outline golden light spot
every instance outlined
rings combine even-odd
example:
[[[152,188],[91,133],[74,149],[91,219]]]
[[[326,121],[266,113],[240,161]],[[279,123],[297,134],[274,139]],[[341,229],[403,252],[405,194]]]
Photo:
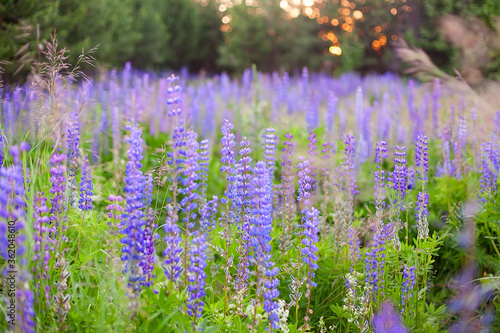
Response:
[[[391,37],[391,38],[393,41],[397,41],[398,38],[397,35],[393,34]]]
[[[323,24],[323,19],[322,18],[318,18],[317,20],[318,24]]]
[[[329,48],[329,52],[333,55],[335,55],[340,56],[342,53],[342,48],[341,50],[340,46],[332,46]]]
[[[380,26],[376,26],[375,29],[376,32],[380,33],[382,31],[382,27]]]
[[[386,36],[382,35],[384,36],[381,36],[379,40],[381,44],[382,45],[386,45],[387,41],[387,40]]]
[[[307,7],[311,7],[314,3],[314,0],[302,0],[303,5]]]
[[[324,23],[327,23],[329,20],[327,16],[323,16],[322,18]]]
[[[224,5],[222,3],[219,7],[219,11],[222,12],[226,11],[227,9],[228,8]]]
[[[283,10],[287,10],[289,7],[289,5],[287,1],[285,0],[281,0],[280,5],[280,6]]]
[[[350,14],[350,9],[346,8],[344,9],[343,10],[343,14],[347,16],[348,15]]]
[[[350,8],[353,9],[357,8],[356,7],[356,5],[354,2],[350,4]]]
[[[324,33],[321,37],[323,41],[327,41],[329,39],[327,35],[325,34]]]
[[[347,30],[349,26],[347,23],[343,23],[341,27],[342,30],[347,31]]]
[[[223,24],[227,24],[229,23],[231,19],[230,16],[227,15],[222,18],[222,22]]]
[[[361,11],[357,10],[356,9],[353,13],[353,18],[357,20],[359,20],[363,18],[363,13]]]
[[[301,0],[294,0],[292,1],[293,5],[298,6],[301,4]]]
[[[293,8],[290,12],[290,16],[293,18],[295,18],[299,16],[300,14],[300,10],[297,8]]]
[[[353,23],[353,19],[351,17],[347,17],[345,20],[346,23],[351,24]]]
[[[304,9],[304,11],[306,15],[310,16],[314,13],[313,12],[312,8],[308,7]]]
[[[397,9],[396,8],[392,8],[391,10],[391,14],[394,15],[398,14],[397,13]]]
[[[349,1],[347,0],[342,0],[341,3],[342,6],[347,7],[350,5]]]
[[[333,19],[332,18],[331,23],[333,26],[338,26],[339,24],[339,20],[337,19]]]
[[[376,51],[378,51],[380,49],[380,45],[381,46],[379,41],[377,40],[376,40],[372,42],[372,48]]]

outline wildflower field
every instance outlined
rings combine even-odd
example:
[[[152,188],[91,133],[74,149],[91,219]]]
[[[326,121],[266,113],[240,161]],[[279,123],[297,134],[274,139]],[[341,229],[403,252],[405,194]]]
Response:
[[[186,73],[144,73],[128,66],[77,83],[55,52],[26,85],[16,88],[3,88],[1,97],[0,242],[2,277],[0,331],[29,332],[496,332],[500,331],[498,286],[500,267],[500,213],[498,189],[500,117],[486,103],[438,79],[424,84],[392,74],[360,76],[348,73],[336,78],[324,73],[262,73],[250,68],[240,76],[191,77]]]

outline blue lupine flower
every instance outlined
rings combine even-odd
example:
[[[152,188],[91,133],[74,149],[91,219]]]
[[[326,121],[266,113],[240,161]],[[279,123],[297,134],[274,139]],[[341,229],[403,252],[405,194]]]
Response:
[[[360,245],[360,241],[356,230],[351,227],[348,230],[348,239],[349,251],[351,260],[350,271],[352,272],[353,268],[357,261],[361,258]]]
[[[426,135],[418,135],[415,154],[418,179],[422,182],[422,188],[417,195],[416,210],[415,214],[418,231],[418,236],[423,239],[427,238],[428,234],[428,225],[427,220],[429,197],[426,186],[428,179],[428,169],[429,167],[427,139]]]
[[[381,215],[385,206],[385,185],[386,187],[385,178],[385,172],[381,166],[383,159],[388,157],[387,152],[387,143],[384,141],[377,142],[375,161],[377,170],[374,173],[375,186],[374,187],[375,193],[375,197],[377,214]]]
[[[128,274],[128,284],[135,292],[139,291],[144,281],[144,273],[141,265],[144,259],[144,231],[146,223],[144,210],[145,206],[146,179],[141,170],[142,151],[143,151],[142,145],[143,141],[141,137],[142,132],[135,123],[131,126],[126,126],[126,130],[130,130],[130,135],[126,140],[130,145],[128,152],[128,156],[129,160],[126,165],[125,190],[126,207],[122,222],[122,234],[125,236],[120,240],[123,245],[122,250],[122,259],[125,263],[125,267],[124,271]]]
[[[78,165],[77,160],[79,156],[80,130],[80,124],[78,114],[76,111],[69,113],[69,120],[67,126],[67,144],[68,148],[67,159],[69,167],[69,172],[71,177],[74,177],[75,173],[75,170]]]
[[[372,286],[373,297],[375,300],[380,288],[383,288],[384,284],[384,280],[383,279],[384,275],[385,253],[385,245],[392,233],[392,224],[389,223],[380,228],[375,232],[372,244],[365,260],[367,276],[366,277],[366,283]]]
[[[401,291],[401,304],[402,306],[401,313],[403,313],[410,299],[413,298],[413,291],[415,283],[416,276],[415,275],[415,267],[413,266],[409,267],[406,265],[404,266],[403,275],[403,281]]]
[[[66,172],[66,167],[64,164],[66,157],[65,155],[61,154],[56,151],[51,157],[50,161],[51,165],[50,172],[51,175],[50,180],[52,184],[52,188],[49,190],[52,195],[51,202],[50,215],[50,219],[54,227],[58,229],[60,222],[60,216],[65,208],[66,196],[65,198],[66,180],[65,174]]]
[[[204,270],[207,265],[206,262],[207,257],[206,252],[207,247],[206,242],[206,233],[194,232],[190,253],[190,265],[188,269],[188,278],[189,284],[187,288],[189,294],[188,298],[187,311],[188,315],[198,318],[202,318],[203,307],[204,303],[202,299],[205,295],[205,283],[206,275]]]
[[[396,164],[394,167],[394,171],[390,173],[389,178],[393,185],[392,187],[395,192],[395,198],[392,204],[397,205],[398,210],[404,210],[404,199],[406,195],[407,191],[408,176],[408,172],[406,164],[406,154],[405,147],[396,146],[395,159]]]
[[[206,198],[208,176],[210,156],[209,145],[208,140],[201,140],[199,148],[199,163],[200,191],[202,198]]]
[[[280,281],[275,278],[279,270],[271,260],[271,251],[272,209],[272,194],[269,187],[270,179],[269,169],[265,162],[260,161],[256,163],[254,170],[254,176],[252,180],[252,214],[250,218],[251,227],[250,234],[250,245],[253,251],[250,257],[252,262],[256,267],[258,279],[257,284],[257,296],[260,292],[259,287],[264,285],[266,289],[264,296],[265,301],[264,305],[266,310],[270,315],[270,323],[273,328],[277,327],[278,318],[274,311],[277,309],[277,302],[275,299],[279,294],[277,287]],[[264,279],[266,275],[270,279]]]
[[[92,200],[92,196],[94,195],[93,190],[93,185],[90,170],[89,162],[87,156],[85,158],[82,170],[82,177],[80,185],[80,193],[79,208],[84,211],[93,209]]]
[[[196,140],[197,136],[196,132],[189,131],[187,134],[186,155],[184,163],[184,168],[182,171],[183,176],[182,187],[179,192],[184,195],[180,203],[182,209],[186,214],[184,221],[188,230],[195,225],[192,221],[196,220],[197,215],[195,211],[199,197],[199,178],[200,180],[199,172],[200,170],[198,149],[199,145]]]
[[[480,169],[481,176],[480,181],[480,190],[479,195],[481,203],[486,201],[494,198],[497,192],[497,185],[500,169],[500,150],[496,141],[490,141],[481,145],[481,149],[480,156],[481,160]]]

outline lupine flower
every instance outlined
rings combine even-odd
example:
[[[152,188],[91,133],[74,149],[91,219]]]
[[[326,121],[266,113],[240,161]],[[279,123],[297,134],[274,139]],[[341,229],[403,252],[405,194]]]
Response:
[[[69,176],[74,178],[75,174],[75,170],[78,165],[77,160],[79,156],[80,128],[80,124],[78,114],[76,111],[70,113],[68,122],[67,127],[67,140],[68,150],[67,157],[69,168]]]
[[[381,309],[374,317],[372,323],[374,329],[374,333],[409,333],[408,329],[405,328],[401,322],[401,318],[395,309],[393,304],[386,302],[381,305]]]
[[[200,168],[199,164],[198,143],[196,140],[197,136],[196,132],[189,131],[187,135],[187,142],[186,155],[184,164],[182,185],[182,187],[179,192],[185,196],[180,202],[183,212],[187,215],[184,219],[186,223],[186,234],[188,230],[194,226],[192,220],[196,220],[197,215],[195,211],[199,197],[199,174]]]
[[[375,157],[376,169],[377,169],[374,173],[375,187],[374,185],[375,195],[375,203],[379,219],[381,219],[381,215],[386,205],[385,200],[385,172],[381,166],[383,159],[388,157],[387,152],[387,143],[384,141],[378,141],[377,144]]]
[[[416,276],[415,275],[415,267],[413,266],[409,267],[406,265],[404,266],[403,275],[403,281],[401,289],[401,303],[402,307],[400,312],[403,313],[408,305],[409,300],[414,297],[413,296],[413,290],[415,283]]]
[[[426,186],[428,179],[428,171],[429,165],[427,141],[427,136],[419,135],[417,139],[415,155],[416,159],[417,175],[422,184],[422,188],[419,192],[417,196],[416,211],[415,215],[417,223],[418,233],[419,237],[423,239],[427,238],[428,234],[427,214],[428,214],[427,206],[429,202],[429,197]]]
[[[264,304],[265,310],[270,313],[271,327],[276,328],[278,317],[273,314],[277,309],[277,301],[273,300],[279,295],[277,288],[279,282],[275,277],[279,271],[271,260],[271,250],[272,208],[272,194],[269,187],[270,179],[269,168],[265,162],[260,161],[256,163],[254,170],[254,176],[251,181],[252,185],[252,215],[250,219],[251,226],[250,235],[250,245],[252,250],[250,258],[256,269],[256,301],[260,297],[261,293],[260,289],[265,286],[267,292],[264,292],[265,303]]]
[[[406,166],[406,154],[405,147],[396,146],[395,158],[395,162],[394,171],[390,175],[390,180],[393,185],[392,187],[395,192],[395,198],[392,204],[397,205],[399,210],[404,210],[404,199],[406,195],[407,191],[408,174],[408,170]]]
[[[351,260],[351,264],[350,269],[352,271],[357,261],[361,258],[360,245],[360,241],[357,234],[357,230],[356,230],[351,227],[348,230],[348,239],[349,251]]]
[[[208,176],[210,156],[209,145],[208,140],[201,140],[199,148],[199,163],[200,191],[202,197],[206,199],[206,195]]]
[[[214,229],[216,225],[216,217],[218,204],[218,200],[217,196],[213,196],[212,200],[207,201],[200,209],[200,228],[204,231],[208,231]]]
[[[187,288],[189,294],[188,298],[187,311],[188,315],[197,318],[201,318],[202,316],[204,302],[201,300],[205,295],[205,283],[206,275],[204,271],[207,265],[206,262],[207,258],[206,251],[207,247],[206,242],[206,234],[195,232],[193,236],[190,253],[190,265],[188,268],[188,278],[189,284]]]
[[[374,235],[372,244],[365,260],[367,274],[366,279],[366,283],[372,285],[373,298],[376,299],[378,292],[384,291],[379,289],[384,288],[384,275],[385,253],[385,245],[391,235],[392,224],[388,223],[376,231]]]
[[[86,156],[84,162],[82,169],[82,177],[80,185],[80,193],[79,208],[84,211],[93,209],[92,200],[92,196],[94,195],[93,190],[93,185],[90,170],[89,162]]]
[[[52,184],[52,188],[49,190],[52,195],[51,202],[50,215],[50,219],[54,227],[57,229],[59,228],[61,220],[61,214],[65,208],[66,196],[65,198],[66,179],[65,175],[66,171],[66,166],[63,164],[66,158],[66,155],[61,154],[56,151],[51,157],[50,161],[51,165],[50,172],[51,175],[50,180]],[[65,237],[63,234],[63,240]]]
[[[355,171],[356,173],[355,158],[355,139],[353,135],[345,135],[343,139],[345,144],[344,155],[343,169],[344,175],[344,184],[343,188],[347,191],[347,203],[349,211],[348,215],[352,214],[354,210],[354,199],[355,195],[359,193],[358,188],[356,182],[356,178]]]
[[[481,149],[480,156],[481,160],[480,169],[481,176],[480,181],[480,187],[481,185],[479,196],[481,201],[484,202],[493,198],[494,198],[497,192],[497,185],[500,169],[500,158],[499,156],[500,150],[497,143],[494,141],[490,141],[481,145]]]
[[[335,95],[333,91],[330,91],[328,99],[328,110],[326,118],[327,129],[330,131],[334,130],[335,124],[335,117],[337,113],[338,103],[338,99]]]
[[[123,226],[121,233],[125,236],[120,240],[123,245],[122,250],[122,259],[125,263],[124,271],[128,274],[128,283],[135,293],[139,291],[144,280],[144,272],[140,266],[144,258],[144,231],[146,222],[144,209],[145,205],[144,195],[146,190],[146,180],[141,170],[142,150],[143,152],[142,143],[143,141],[141,137],[142,131],[135,125],[125,127],[130,131],[130,135],[126,140],[130,145],[128,152],[129,160],[126,165],[125,190],[126,207],[123,216],[122,226]]]
[[[235,194],[233,183],[235,182],[234,171],[235,158],[233,150],[232,150],[235,144],[235,135],[231,131],[234,127],[226,118],[222,127],[223,138],[222,136],[221,141],[222,146],[221,151],[221,164],[222,162],[221,172],[225,174],[226,176],[227,185],[225,194],[225,198],[223,199],[223,203],[228,202],[228,200],[233,199]]]
[[[176,221],[169,214],[166,219],[164,226],[164,230],[166,234],[164,239],[165,243],[165,248],[163,254],[165,258],[164,263],[164,271],[167,278],[175,283],[177,282],[179,278],[182,271],[181,258],[182,250],[181,243],[182,239],[180,236],[180,229],[177,225]]]
[[[241,243],[238,249],[240,256],[238,266],[238,272],[236,280],[236,293],[240,292],[247,286],[249,259],[248,255],[250,248],[250,223],[249,219],[251,210],[250,203],[252,190],[251,189],[251,176],[250,172],[252,171],[251,163],[252,159],[250,158],[251,150],[249,147],[250,143],[246,137],[243,137],[239,144],[241,148],[239,153],[240,157],[238,164],[237,187],[237,199],[236,204],[241,212],[241,224],[240,229],[241,239]]]

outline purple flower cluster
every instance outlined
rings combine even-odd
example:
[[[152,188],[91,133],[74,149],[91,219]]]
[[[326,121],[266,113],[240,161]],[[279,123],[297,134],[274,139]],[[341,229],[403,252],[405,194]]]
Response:
[[[90,172],[90,168],[88,159],[86,156],[84,162],[82,169],[82,176],[80,186],[80,193],[79,208],[84,211],[91,210],[93,209],[92,200],[92,196],[94,195],[93,190],[93,184]]]
[[[418,179],[422,182],[422,188],[417,195],[416,210],[415,214],[419,237],[423,239],[427,238],[428,234],[428,225],[427,220],[429,197],[426,186],[427,185],[428,177],[429,162],[428,155],[427,136],[423,135],[418,135],[415,154]]]
[[[66,179],[65,175],[66,171],[66,167],[64,164],[66,157],[65,155],[61,154],[56,151],[51,157],[50,162],[51,163],[50,174],[51,175],[50,180],[52,184],[52,188],[49,190],[52,195],[51,202],[50,215],[50,219],[55,229],[58,229],[60,225],[61,219],[66,219],[60,215],[67,208],[65,207],[66,201],[65,191],[66,187]],[[63,240],[65,237],[63,234]],[[51,235],[54,237],[54,234]]]
[[[135,293],[140,290],[142,285],[146,283],[144,275],[144,269],[146,265],[144,261],[145,243],[144,245],[145,236],[144,232],[146,223],[145,216],[145,206],[146,180],[141,170],[142,151],[143,151],[142,145],[143,141],[141,137],[142,131],[135,125],[125,127],[130,131],[130,135],[126,140],[130,145],[128,152],[128,156],[129,160],[126,165],[125,190],[126,207],[123,216],[121,233],[125,236],[120,240],[123,245],[122,250],[122,259],[125,263],[125,267],[124,271],[128,274],[128,283]]]
[[[188,298],[187,311],[188,315],[197,318],[201,318],[203,310],[204,303],[202,299],[205,295],[205,283],[206,275],[204,270],[207,265],[206,261],[207,259],[206,251],[207,247],[206,242],[206,237],[205,233],[194,232],[192,240],[190,254],[190,265],[188,268],[188,280],[189,284],[187,288],[189,294]]]
[[[343,137],[343,141],[345,145],[344,151],[343,174],[343,189],[345,189],[347,193],[347,200],[348,204],[349,214],[352,214],[354,210],[354,201],[355,195],[359,193],[357,184],[356,183],[356,165],[355,161],[356,151],[355,139],[353,135],[348,134]]]
[[[184,164],[184,168],[182,171],[183,179],[181,183],[183,187],[180,189],[180,193],[184,195],[180,203],[182,209],[185,214],[184,221],[186,225],[186,235],[190,229],[194,227],[193,220],[196,220],[197,215],[195,212],[199,198],[199,178],[200,180],[199,172],[200,170],[198,148],[199,144],[196,140],[197,136],[196,132],[189,131],[187,135],[186,156]]]
[[[366,277],[366,283],[371,285],[374,299],[376,298],[377,294],[384,285],[384,278],[385,250],[385,246],[392,232],[392,224],[388,223],[376,231],[374,235],[372,244],[365,260],[367,276]]]
[[[386,184],[385,180],[385,172],[382,168],[383,159],[388,157],[387,152],[387,143],[384,141],[377,142],[375,158],[376,167],[376,171],[374,173],[375,187],[374,185],[375,197],[375,203],[379,219],[386,205],[385,200],[385,188]]]
[[[497,192],[497,185],[500,169],[500,150],[498,144],[494,141],[490,141],[481,145],[480,159],[481,157],[480,168],[481,177],[480,180],[480,191],[479,196],[481,201],[485,202],[494,198]]]
[[[394,160],[396,164],[394,167],[394,171],[389,174],[389,180],[393,183],[392,187],[395,193],[395,198],[393,202],[394,205],[397,205],[397,208],[401,211],[405,209],[404,204],[404,199],[406,195],[407,191],[408,181],[408,170],[406,164],[406,151],[405,147],[396,146],[395,156]]]
[[[404,266],[403,275],[403,281],[401,289],[401,304],[402,306],[401,313],[403,313],[408,302],[413,296],[413,288],[414,290],[416,276],[415,275],[415,267],[413,266],[409,267],[406,265]]]
[[[78,113],[76,111],[69,113],[69,120],[67,124],[67,140],[68,150],[67,157],[69,168],[70,177],[74,177],[76,168],[78,164],[77,160],[79,156],[80,131],[80,125]]]
[[[225,118],[223,125],[221,129],[223,134],[221,141],[222,148],[221,149],[221,161],[222,165],[220,171],[225,174],[227,184],[225,194],[225,198],[221,199],[221,202],[228,204],[230,199],[231,200],[235,199],[236,192],[234,187],[236,179],[234,175],[234,166],[236,162],[235,155],[233,151],[233,147],[235,146],[235,135],[230,131],[235,127]]]
[[[251,262],[256,266],[257,284],[256,298],[260,294],[259,287],[265,286],[267,291],[263,294],[265,301],[264,305],[270,316],[271,327],[276,328],[278,318],[274,311],[277,309],[277,301],[273,300],[280,294],[277,288],[279,281],[276,277],[279,271],[271,260],[271,249],[272,211],[272,194],[269,187],[270,181],[269,166],[264,162],[260,161],[256,163],[254,170],[254,176],[251,181],[252,195],[252,210],[250,220],[250,246],[252,250],[250,257]]]

